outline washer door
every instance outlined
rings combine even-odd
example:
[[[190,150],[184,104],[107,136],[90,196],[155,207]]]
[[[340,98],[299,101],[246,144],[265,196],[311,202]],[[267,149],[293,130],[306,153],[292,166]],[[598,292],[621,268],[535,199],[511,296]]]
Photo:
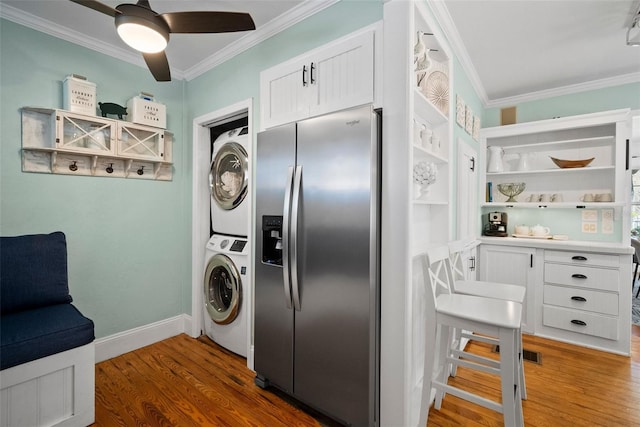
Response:
[[[240,310],[241,296],[241,280],[238,270],[232,260],[224,254],[217,254],[208,262],[204,278],[204,297],[205,305],[210,317],[215,323],[223,325],[228,324],[235,320]]]
[[[222,209],[229,210],[233,209],[241,203],[247,194],[248,176],[248,157],[244,148],[239,143],[231,142],[223,145],[216,154],[211,164],[209,176],[209,183],[211,196]]]

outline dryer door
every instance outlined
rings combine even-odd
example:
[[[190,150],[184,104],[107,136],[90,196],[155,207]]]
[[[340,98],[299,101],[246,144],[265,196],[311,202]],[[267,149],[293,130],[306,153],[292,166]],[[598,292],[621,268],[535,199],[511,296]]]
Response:
[[[209,182],[211,197],[222,209],[229,210],[233,209],[241,203],[247,194],[247,187],[249,179],[248,174],[248,157],[246,151],[240,144],[234,142],[230,142],[223,145],[216,154],[211,164],[209,176]]]
[[[221,325],[228,324],[235,320],[239,312],[242,297],[241,292],[241,279],[238,270],[232,260],[224,254],[217,254],[211,258],[206,267],[204,279],[204,299],[206,308],[209,315],[214,322]]]

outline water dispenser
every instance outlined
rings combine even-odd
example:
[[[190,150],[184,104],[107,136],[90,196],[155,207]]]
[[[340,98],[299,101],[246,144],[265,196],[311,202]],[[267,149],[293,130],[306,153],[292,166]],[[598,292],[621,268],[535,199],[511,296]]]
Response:
[[[262,262],[268,264],[282,266],[283,255],[282,252],[282,230],[283,216],[262,216]]]

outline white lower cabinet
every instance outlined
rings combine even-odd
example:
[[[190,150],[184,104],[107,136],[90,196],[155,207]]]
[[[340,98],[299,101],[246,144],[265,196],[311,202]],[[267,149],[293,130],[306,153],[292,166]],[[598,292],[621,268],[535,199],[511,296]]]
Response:
[[[518,284],[528,287],[522,328],[526,332],[561,341],[621,354],[629,355],[631,330],[631,306],[629,284],[631,276],[631,249],[619,244],[612,244],[608,251],[605,244],[596,249],[592,245],[571,243],[557,250],[560,245],[556,242],[537,242],[528,247],[521,244],[508,245],[506,238],[503,244],[482,244],[480,248],[479,271],[481,280]]]
[[[612,340],[619,340],[621,333],[619,326],[619,298],[620,272],[618,257],[614,255],[568,251],[546,250],[544,266],[545,269],[542,304],[542,326],[568,331],[586,336],[575,335],[574,340],[590,344],[590,337],[597,337]],[[557,334],[550,328],[547,333],[553,336]]]
[[[491,245],[480,245],[479,276],[482,281],[512,284],[522,286],[527,289],[523,310],[523,317],[522,328],[523,332],[533,333],[535,322],[535,291],[536,284],[541,276],[542,267],[538,261],[537,249],[530,248]]]

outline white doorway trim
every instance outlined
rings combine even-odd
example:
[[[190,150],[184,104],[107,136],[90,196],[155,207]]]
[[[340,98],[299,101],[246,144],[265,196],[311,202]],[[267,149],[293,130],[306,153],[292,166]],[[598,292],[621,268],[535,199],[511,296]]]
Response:
[[[192,302],[191,314],[192,320],[190,335],[195,338],[201,335],[204,328],[202,292],[206,244],[209,239],[210,207],[210,199],[208,187],[208,176],[211,159],[211,141],[210,128],[227,118],[246,112],[248,116],[249,135],[253,136],[252,129],[253,121],[252,112],[253,98],[245,100],[195,118],[193,122],[193,150],[192,171],[193,175],[192,196]]]

